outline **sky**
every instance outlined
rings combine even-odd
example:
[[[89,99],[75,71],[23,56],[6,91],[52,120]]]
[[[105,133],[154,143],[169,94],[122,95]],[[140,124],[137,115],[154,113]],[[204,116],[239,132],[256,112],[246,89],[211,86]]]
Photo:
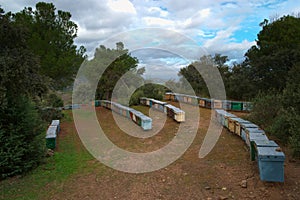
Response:
[[[243,61],[245,52],[253,45],[261,28],[259,23],[267,19],[300,12],[300,4],[298,0],[83,0],[50,1],[44,0],[46,2],[52,2],[58,10],[69,11],[72,15],[72,19],[78,26],[78,36],[75,41],[76,44],[85,46],[89,57],[93,56],[95,48],[102,44],[113,49],[117,41],[122,41],[131,54],[139,59],[139,66],[146,68],[145,78],[176,79],[178,70],[204,55],[213,55],[217,53],[228,56],[231,63],[235,61],[239,62]],[[25,7],[34,7],[38,0],[16,0],[12,1],[0,0],[1,7],[6,11],[18,12]]]

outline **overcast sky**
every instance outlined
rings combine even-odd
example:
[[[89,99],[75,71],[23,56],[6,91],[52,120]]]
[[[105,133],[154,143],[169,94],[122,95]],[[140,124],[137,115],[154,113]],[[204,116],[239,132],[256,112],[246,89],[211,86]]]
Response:
[[[86,46],[88,53],[91,57],[95,48],[101,44],[112,47],[118,41],[122,41],[125,45],[140,62],[140,66],[145,66],[148,78],[153,76],[166,79],[173,78],[181,67],[186,65],[194,59],[198,58],[202,55],[219,53],[227,56],[232,60],[242,61],[244,53],[254,44],[257,37],[257,33],[262,29],[258,24],[266,18],[300,12],[300,4],[298,0],[83,0],[59,0],[55,1],[45,1],[54,3],[58,10],[69,11],[72,15],[72,20],[76,22],[79,27],[76,44]],[[5,11],[9,11],[16,12],[21,10],[25,7],[34,7],[38,1],[34,0],[16,0],[12,1],[4,0],[0,0],[0,4]]]

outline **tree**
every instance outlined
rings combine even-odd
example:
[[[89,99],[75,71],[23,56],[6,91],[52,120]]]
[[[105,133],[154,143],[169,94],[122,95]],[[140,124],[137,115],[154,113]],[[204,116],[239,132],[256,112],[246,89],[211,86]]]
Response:
[[[138,60],[130,55],[127,49],[124,49],[124,46],[122,42],[118,42],[115,49],[106,48],[105,46],[101,45],[96,50],[93,59],[84,63],[86,69],[85,73],[85,77],[81,77],[87,79],[88,79],[90,85],[93,85],[94,83],[98,83],[96,95],[96,98],[101,99],[111,99],[112,93],[114,88],[116,84],[121,78],[125,73],[130,72],[131,74],[130,79],[125,81],[130,84],[130,81],[139,81],[144,70],[142,69],[137,70],[137,66]],[[101,77],[98,76],[102,73]]]
[[[0,158],[0,169],[1,175],[0,179],[26,172],[36,166],[40,161],[43,154],[44,138],[41,138],[43,124],[40,119],[35,108],[35,105],[31,102],[31,98],[37,95],[42,95],[46,90],[43,77],[39,74],[39,66],[37,57],[31,51],[26,42],[29,35],[24,27],[18,24],[14,24],[11,20],[11,13],[4,14],[4,11],[0,8],[0,70]]]
[[[212,72],[212,71],[216,72],[216,68],[220,73],[223,79],[228,79],[229,73],[229,67],[225,64],[228,60],[228,56],[223,56],[219,54],[215,54],[214,58],[210,55],[202,56],[199,61],[196,61],[187,66],[188,67],[181,68],[178,74],[181,78],[180,80],[183,86],[183,88],[189,83],[192,87],[197,95],[205,97],[209,97],[210,95],[208,89],[207,84],[204,80],[208,80],[212,83],[215,82],[216,76]],[[216,83],[215,87],[218,87]]]
[[[292,16],[285,16],[269,24],[267,20],[260,24],[262,26],[262,30],[259,32],[257,41],[255,46],[253,46],[249,49],[245,55],[246,59],[244,64],[251,66],[251,71],[253,79],[252,82],[256,86],[256,90],[266,91],[272,88],[281,91],[285,86],[287,76],[288,72],[292,67],[295,64],[300,61],[300,37],[299,33],[300,29],[300,19]]]
[[[77,26],[71,19],[71,13],[59,10],[56,12],[55,6],[51,3],[40,2],[36,4],[36,9],[34,10],[30,7],[26,8],[20,12],[12,15],[14,23],[27,29],[28,35],[27,44],[33,52],[34,54],[38,56],[41,67],[40,70],[40,74],[51,78],[51,86],[57,89],[70,85],[77,71],[84,59],[85,48],[81,46],[77,49],[77,45],[74,45],[74,40],[77,35]]]

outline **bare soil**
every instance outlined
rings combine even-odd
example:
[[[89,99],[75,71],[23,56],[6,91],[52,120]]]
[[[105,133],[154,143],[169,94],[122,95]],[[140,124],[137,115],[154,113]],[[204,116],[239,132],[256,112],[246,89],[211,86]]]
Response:
[[[237,136],[230,133],[224,128],[217,143],[213,149],[205,158],[201,159],[197,156],[207,130],[211,115],[212,110],[200,108],[200,122],[197,135],[189,149],[185,152],[183,156],[169,166],[154,172],[139,174],[131,174],[117,171],[106,166],[96,160],[88,161],[89,171],[85,173],[75,175],[61,186],[61,191],[50,196],[49,199],[127,199],[134,200],[151,199],[246,199],[300,199],[300,162],[296,160],[290,159],[288,152],[285,164],[285,183],[270,183],[260,181],[258,167],[256,161],[250,161],[249,151],[243,141]],[[176,133],[176,128],[180,125],[171,119],[167,118],[163,129],[153,137],[144,139],[132,137],[122,131],[115,123],[112,115],[109,110],[102,108],[97,108],[97,114],[100,124],[111,141],[120,147],[131,151],[140,152],[146,152],[158,149],[170,142]],[[75,127],[69,124],[61,124],[62,134],[60,140],[64,140],[64,134],[76,134]],[[83,149],[78,136],[74,136],[74,141],[78,146],[78,150]],[[142,112],[147,113],[149,112],[147,107],[138,107]],[[128,120],[128,126],[132,126],[135,131],[138,127]],[[247,181],[247,189],[241,186],[242,181]],[[127,119],[123,119],[125,124]]]

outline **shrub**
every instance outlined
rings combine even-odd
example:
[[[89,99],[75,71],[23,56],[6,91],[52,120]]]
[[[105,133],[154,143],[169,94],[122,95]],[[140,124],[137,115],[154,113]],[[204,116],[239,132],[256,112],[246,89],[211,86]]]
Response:
[[[1,179],[11,176],[24,173],[37,166],[41,160],[44,154],[44,146],[45,148],[44,139],[44,125],[41,121],[37,112],[34,107],[34,104],[27,98],[22,96],[17,99],[8,99],[6,107],[2,106],[0,111],[2,116],[0,120],[0,163]]]
[[[259,93],[253,102],[253,109],[251,113],[248,118],[251,121],[259,125],[263,128],[267,128],[270,127],[277,116],[282,109],[282,95],[277,92],[273,91],[269,91],[268,93]]]
[[[57,95],[53,93],[49,95],[47,101],[48,101],[48,105],[52,107],[58,108],[59,107],[63,107],[64,105],[64,103],[62,99]]]
[[[300,131],[299,133],[300,127],[300,115],[298,114],[293,111],[291,111],[293,117],[291,118],[290,122],[290,126],[289,133],[290,131],[289,143],[291,147],[293,155],[293,156],[298,157],[300,158]]]

